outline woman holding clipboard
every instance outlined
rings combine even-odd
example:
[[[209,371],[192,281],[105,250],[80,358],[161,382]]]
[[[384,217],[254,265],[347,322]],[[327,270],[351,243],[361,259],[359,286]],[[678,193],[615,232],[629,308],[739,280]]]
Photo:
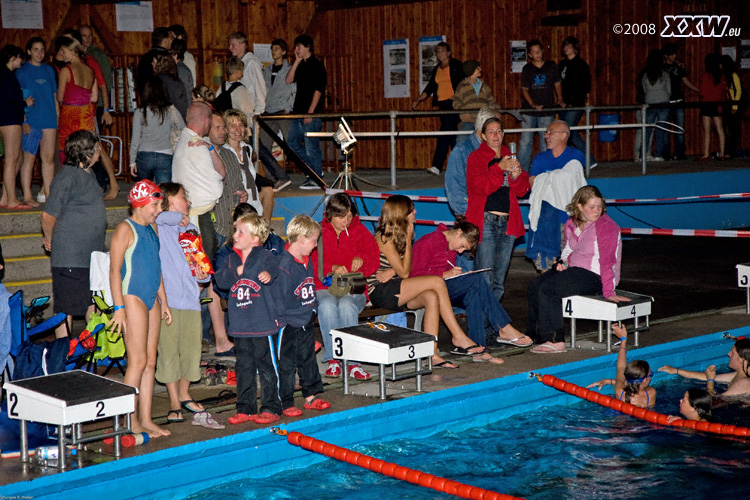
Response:
[[[510,317],[499,302],[495,298],[488,284],[482,276],[482,270],[462,274],[462,269],[455,266],[457,254],[475,249],[479,238],[479,230],[475,224],[459,219],[452,229],[441,223],[435,232],[426,235],[417,240],[413,247],[413,254],[411,276],[435,275],[445,278],[451,303],[455,306],[465,308],[467,312],[468,335],[479,346],[486,347],[484,324],[485,316],[498,334],[495,342],[520,347],[530,347],[533,341],[512,326]],[[473,356],[474,361],[483,362],[499,363],[503,361],[493,357],[485,351],[479,356]]]

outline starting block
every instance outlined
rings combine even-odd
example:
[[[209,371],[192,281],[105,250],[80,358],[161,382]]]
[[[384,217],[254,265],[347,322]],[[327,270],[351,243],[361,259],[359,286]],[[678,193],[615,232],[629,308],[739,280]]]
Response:
[[[379,365],[380,399],[386,399],[385,382],[386,382],[385,369],[386,365],[391,365],[390,381],[396,381],[416,376],[416,390],[422,392],[421,376],[432,373],[432,357],[434,353],[434,344],[436,340],[434,336],[413,330],[384,323],[370,323],[344,328],[331,330],[333,349],[332,357],[343,360],[343,391],[345,395],[349,393],[348,361],[356,361]],[[415,361],[415,370],[407,373],[396,374],[396,363]],[[422,361],[425,357],[428,363],[426,369],[422,369]]]
[[[115,456],[119,457],[121,453],[120,436],[131,432],[130,414],[135,410],[135,400],[137,388],[80,370],[66,372],[16,381],[6,382],[3,387],[7,394],[9,418],[20,420],[20,452],[22,461],[28,462],[28,446],[27,421],[57,426],[59,453],[58,468],[65,469],[65,445],[76,445],[109,437],[114,437]],[[89,438],[82,438],[81,423],[97,420],[109,417],[113,417],[113,432]],[[126,415],[126,428],[120,428],[119,420],[120,415]],[[71,430],[69,439],[66,435],[66,429]]]
[[[639,318],[645,317],[645,329],[649,329],[649,319],[653,297],[615,289],[615,294],[621,296],[629,298],[631,302],[616,302],[608,300],[601,295],[584,296],[578,295],[562,298],[563,317],[571,319],[571,348],[575,348],[576,319],[582,319],[595,320],[599,322],[599,342],[603,343],[603,321],[607,322],[606,335],[607,350],[611,353],[611,339],[610,332],[612,323],[634,318],[635,346],[639,346]]]
[[[746,290],[746,314],[750,314],[750,262],[745,264],[740,264],[736,265],[738,276],[738,287],[745,288]]]

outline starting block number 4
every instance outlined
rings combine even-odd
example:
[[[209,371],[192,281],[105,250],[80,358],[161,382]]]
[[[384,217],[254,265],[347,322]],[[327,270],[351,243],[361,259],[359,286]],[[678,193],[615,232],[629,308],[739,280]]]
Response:
[[[573,317],[573,308],[572,299],[568,298],[566,302],[564,310],[566,315],[570,317]],[[630,310],[630,316],[635,317],[636,317],[637,313],[635,304],[634,306],[633,304]]]

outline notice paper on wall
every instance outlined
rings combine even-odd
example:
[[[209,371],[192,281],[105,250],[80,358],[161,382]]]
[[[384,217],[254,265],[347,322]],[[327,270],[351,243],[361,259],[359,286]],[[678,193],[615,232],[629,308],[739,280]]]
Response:
[[[409,67],[409,39],[395,39],[383,41],[384,94],[386,98],[398,98],[409,97],[410,68]]]
[[[2,0],[0,3],[0,10],[2,17],[2,29],[44,29],[43,23],[42,0]]]
[[[153,10],[151,1],[136,1],[134,2],[125,2],[116,4],[116,15],[117,31],[126,32],[153,32],[154,27],[153,18]]]

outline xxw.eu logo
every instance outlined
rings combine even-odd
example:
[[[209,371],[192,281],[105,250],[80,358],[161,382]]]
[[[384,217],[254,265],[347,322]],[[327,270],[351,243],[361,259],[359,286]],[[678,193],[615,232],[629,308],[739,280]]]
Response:
[[[724,36],[727,30],[730,19],[729,15],[715,16],[699,15],[695,16],[685,15],[666,15],[664,18],[666,25],[661,33],[661,37],[720,37]],[[740,36],[740,28],[733,28],[728,30],[728,35]]]

